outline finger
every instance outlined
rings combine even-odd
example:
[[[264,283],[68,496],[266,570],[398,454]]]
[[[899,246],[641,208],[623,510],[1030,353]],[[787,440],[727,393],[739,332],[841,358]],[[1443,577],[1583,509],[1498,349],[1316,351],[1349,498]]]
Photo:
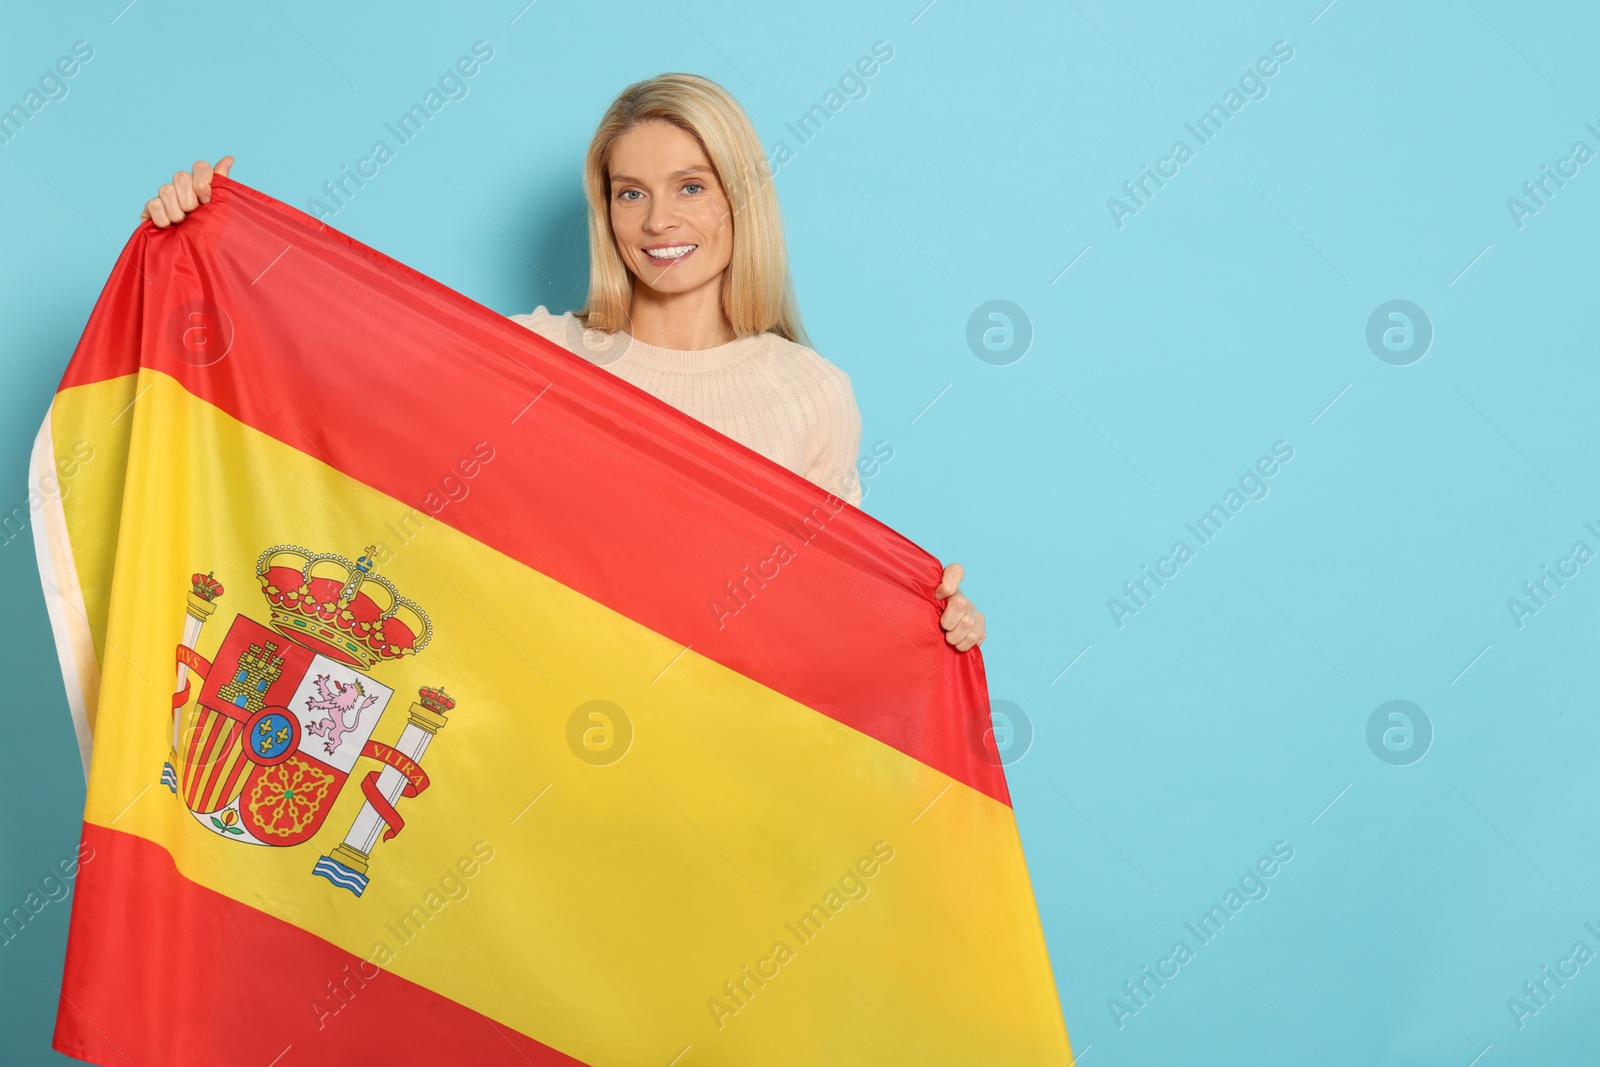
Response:
[[[199,201],[194,191],[192,174],[181,171],[174,174],[173,184],[176,191],[180,208],[187,212],[195,210],[199,205]]]
[[[948,631],[956,626],[963,615],[971,611],[971,603],[965,595],[958,592],[951,596],[940,619],[941,627]]]
[[[964,652],[981,644],[985,635],[985,621],[982,613],[973,610],[963,617],[963,625],[950,635],[957,639],[952,642],[957,650]]]
[[[964,577],[964,567],[958,563],[952,563],[945,568],[943,578],[942,585],[947,591],[945,595],[951,595],[957,592],[960,584]]]
[[[971,638],[972,624],[969,616],[963,616],[959,624],[946,634],[946,641],[953,646],[960,647],[963,642]]]
[[[171,182],[162,186],[159,191],[159,198],[165,209],[169,221],[173,223],[181,222],[186,216],[180,205],[176,188]]]
[[[944,568],[941,581],[934,593],[935,597],[948,597],[956,591],[964,575],[964,568],[958,563],[952,563]]]
[[[164,228],[170,225],[171,221],[167,214],[164,203],[160,198],[156,197],[147,202],[146,209],[153,224],[158,228]]]
[[[215,173],[219,174],[225,177],[229,176],[229,173],[234,162],[234,156],[228,155],[219,160],[215,168]]]
[[[193,181],[195,194],[201,204],[209,202],[211,194],[211,183],[213,175],[213,169],[209,163],[203,159],[196,161],[193,167]]]

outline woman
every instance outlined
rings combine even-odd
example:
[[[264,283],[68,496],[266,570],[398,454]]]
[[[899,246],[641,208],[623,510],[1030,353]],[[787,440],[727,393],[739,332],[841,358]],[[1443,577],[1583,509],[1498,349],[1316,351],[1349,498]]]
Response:
[[[542,306],[512,318],[854,504],[862,499],[856,469],[862,425],[848,376],[809,347],[793,296],[775,188],[753,126],[736,100],[716,83],[696,75],[669,73],[630,85],[609,106],[589,147],[585,165],[591,263],[588,300],[582,310],[554,316]],[[160,228],[175,224],[209,200],[212,174],[228,175],[234,157],[225,156],[214,168],[202,160],[161,187],[140,215]],[[985,637],[985,618],[959,590],[963,567],[946,566],[934,596],[950,598],[940,621],[947,642],[962,652],[981,644]]]

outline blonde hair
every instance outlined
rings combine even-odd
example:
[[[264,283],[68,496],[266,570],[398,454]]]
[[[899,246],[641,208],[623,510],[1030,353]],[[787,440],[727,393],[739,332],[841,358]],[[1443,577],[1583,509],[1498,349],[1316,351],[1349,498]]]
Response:
[[[610,332],[627,327],[635,280],[621,259],[610,222],[610,154],[617,139],[643,121],[665,121],[682,129],[698,140],[728,197],[735,228],[733,251],[721,285],[721,306],[737,338],[770,331],[790,341],[809,346],[794,295],[775,186],[754,127],[735,98],[715,82],[691,73],[667,73],[627,86],[605,111],[588,150],[583,175],[589,212],[590,276],[586,306],[575,314],[587,328]]]

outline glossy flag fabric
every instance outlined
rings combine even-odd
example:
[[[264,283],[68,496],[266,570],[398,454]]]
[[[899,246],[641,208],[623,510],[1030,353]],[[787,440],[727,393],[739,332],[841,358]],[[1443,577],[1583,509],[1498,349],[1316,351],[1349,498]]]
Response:
[[[1072,1059],[989,717],[982,659],[942,641],[937,560],[872,517],[574,354],[260,192],[218,177],[212,202],[176,228],[139,227],[119,258],[41,427],[31,464],[40,573],[89,780],[82,847],[54,1047],[102,1065],[535,1064],[1066,1064]]]

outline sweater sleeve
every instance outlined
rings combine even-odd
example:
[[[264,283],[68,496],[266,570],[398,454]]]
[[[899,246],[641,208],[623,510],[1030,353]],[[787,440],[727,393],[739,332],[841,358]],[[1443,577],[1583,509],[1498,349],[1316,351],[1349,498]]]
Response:
[[[829,367],[832,371],[818,401],[821,416],[816,453],[803,473],[808,479],[851,504],[859,506],[863,495],[857,466],[862,434],[862,421],[848,374],[836,367]]]

